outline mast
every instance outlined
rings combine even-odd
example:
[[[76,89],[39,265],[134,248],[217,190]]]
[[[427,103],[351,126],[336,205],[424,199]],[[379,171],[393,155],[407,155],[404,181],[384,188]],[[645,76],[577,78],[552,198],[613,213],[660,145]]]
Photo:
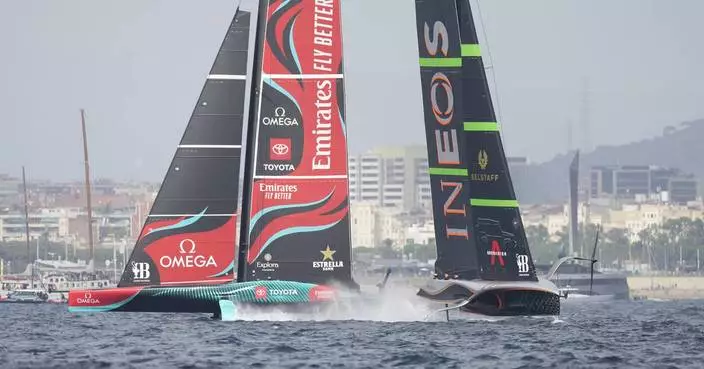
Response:
[[[28,204],[28,197],[26,179],[25,168],[23,165],[22,170],[23,190],[24,196],[24,200],[25,222],[25,233],[27,249],[28,261],[32,261],[31,284],[32,288],[34,284],[34,268],[35,264],[31,256],[31,251],[29,229]]]
[[[574,256],[575,245],[580,244],[579,240],[578,229],[579,222],[578,221],[578,183],[579,161],[579,151],[577,151],[569,168],[569,243],[567,246],[567,251],[566,256]]]
[[[86,129],[85,118],[85,110],[81,108],[81,119],[83,139],[84,162],[85,176],[85,187],[87,203],[87,212],[89,252],[89,268],[94,268],[94,249],[93,240],[92,217],[91,194],[88,149]]]
[[[237,255],[236,278],[237,281],[244,281],[247,271],[247,254],[249,246],[249,228],[250,196],[252,184],[249,179],[253,174],[252,167],[254,163],[255,129],[258,119],[258,104],[260,89],[260,84],[263,54],[263,47],[267,18],[268,0],[260,0],[258,6],[258,17],[255,36],[254,57],[251,82],[251,90],[247,128],[248,126],[245,144],[245,161],[243,178],[241,215],[238,256]]]

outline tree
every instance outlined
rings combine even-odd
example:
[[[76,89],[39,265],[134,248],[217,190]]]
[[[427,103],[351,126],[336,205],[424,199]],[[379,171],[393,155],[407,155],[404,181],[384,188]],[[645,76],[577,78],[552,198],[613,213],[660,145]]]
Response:
[[[532,256],[536,263],[547,264],[551,264],[552,262],[556,261],[561,250],[561,246],[557,243],[551,242],[549,233],[546,227],[542,225],[530,226],[526,228],[526,235]]]
[[[379,255],[383,258],[391,259],[400,258],[400,255],[401,256],[399,251],[393,248],[394,242],[393,244],[393,240],[387,238],[382,241],[382,246],[378,249]]]
[[[436,249],[434,245],[426,244],[408,244],[404,246],[403,253],[407,258],[411,258],[416,259],[420,261],[426,262],[431,259],[436,259]]]

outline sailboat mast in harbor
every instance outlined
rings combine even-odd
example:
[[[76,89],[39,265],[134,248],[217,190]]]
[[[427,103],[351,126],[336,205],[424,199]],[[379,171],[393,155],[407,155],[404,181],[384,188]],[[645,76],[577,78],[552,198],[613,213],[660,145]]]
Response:
[[[25,223],[25,232],[27,249],[28,259],[28,263],[32,261],[31,283],[30,287],[33,288],[34,284],[34,270],[35,264],[32,258],[31,254],[30,239],[29,228],[28,205],[28,199],[26,179],[25,168],[23,165],[22,170],[23,189],[24,199]]]
[[[93,269],[94,263],[94,249],[93,240],[92,217],[91,195],[90,182],[90,176],[88,152],[87,136],[86,132],[85,115],[85,110],[81,108],[81,119],[83,139],[84,162],[85,174],[85,186],[87,205],[87,213],[89,253],[89,267]]]

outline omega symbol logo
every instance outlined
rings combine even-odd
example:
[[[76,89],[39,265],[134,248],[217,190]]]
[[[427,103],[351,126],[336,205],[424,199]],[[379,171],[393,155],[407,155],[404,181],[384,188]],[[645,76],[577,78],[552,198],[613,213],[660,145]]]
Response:
[[[282,107],[277,107],[275,110],[274,115],[275,113],[275,117],[284,117],[286,113],[285,109]]]
[[[186,253],[190,254],[194,254],[196,251],[196,245],[194,241],[190,239],[185,239],[180,242],[179,246],[179,250],[181,254],[186,254]],[[187,253],[185,246],[189,245],[190,243],[190,249]]]

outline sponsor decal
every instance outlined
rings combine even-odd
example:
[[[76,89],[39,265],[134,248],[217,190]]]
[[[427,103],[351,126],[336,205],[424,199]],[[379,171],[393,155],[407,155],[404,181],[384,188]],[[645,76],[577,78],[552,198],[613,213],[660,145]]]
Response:
[[[484,170],[485,170],[488,164],[488,155],[485,150],[480,150],[478,153],[478,163],[481,169]]]
[[[272,296],[298,296],[298,291],[294,289],[271,289],[267,292]]]
[[[173,256],[167,255],[162,256],[159,260],[160,266],[164,268],[193,268],[216,267],[218,266],[213,256],[211,255],[206,256],[199,253],[198,255],[195,241],[188,239],[184,239],[179,244],[179,254]]]
[[[529,270],[530,270],[529,265],[529,259],[527,255],[523,254],[518,254],[516,258],[518,268],[519,276],[528,276]]]
[[[284,184],[272,183],[258,182],[259,192],[264,194],[264,199],[275,200],[288,200],[292,199],[292,195],[298,191],[298,185],[294,184]]]
[[[470,178],[471,181],[480,182],[495,182],[499,180],[499,174],[495,173],[471,173]],[[489,157],[486,151],[482,149],[478,151],[477,158],[477,162],[480,170],[484,171],[488,167],[489,161]]]
[[[77,303],[80,304],[95,305],[100,304],[100,300],[97,298],[93,298],[91,292],[86,292],[82,298],[81,297],[77,298]]]
[[[452,125],[455,111],[454,86],[446,74],[439,71],[434,73],[424,93],[428,93],[431,110],[433,114],[434,122],[426,122],[429,126],[432,125],[435,141],[434,145],[435,149],[434,157],[429,158],[441,166],[449,166],[454,167],[460,164],[459,140],[458,129]],[[466,191],[462,182],[441,181],[441,191],[447,196],[443,206],[444,224],[466,224],[467,215],[464,204],[460,202],[462,191]],[[438,21],[425,22],[424,27],[423,38],[425,49],[429,57],[437,57],[448,56],[450,42],[449,33],[445,23]],[[469,235],[467,228],[452,228],[446,226],[446,238],[456,237],[468,239]],[[466,218],[462,221],[449,221],[458,217]]]
[[[266,299],[268,295],[268,290],[266,286],[256,286],[254,290],[255,298],[256,299]]]
[[[262,117],[262,124],[266,126],[288,127],[293,126],[298,126],[300,125],[298,121],[295,117],[291,118],[286,115],[286,110],[282,107],[277,107],[274,111],[274,117]]]
[[[332,289],[326,286],[320,286],[320,285],[312,288],[309,292],[309,301],[330,301],[335,299],[335,290]]]
[[[279,264],[274,262],[271,262],[272,256],[268,253],[263,256],[265,257],[264,258],[265,262],[259,262],[259,260],[256,264],[256,268],[261,269],[261,271],[268,272],[272,272],[279,268]]]
[[[452,191],[443,205],[443,213],[446,218],[449,215],[460,215],[466,218],[466,205],[462,203],[456,204],[459,196],[463,188],[463,182],[452,182],[440,180],[441,188],[444,193],[447,188],[451,189]],[[451,228],[446,223],[446,232],[447,238],[452,237],[461,237],[469,240],[469,233],[467,228]]]
[[[506,252],[502,251],[498,241],[493,239],[491,242],[491,250],[487,251],[487,255],[491,257],[490,264],[495,266],[497,259],[499,263],[503,268],[505,265],[503,256],[506,256]]]
[[[270,138],[269,143],[270,143],[269,158],[270,160],[279,161],[291,161],[291,138]]]
[[[150,276],[151,275],[150,270],[150,264],[145,262],[132,262],[133,282],[149,282]]]
[[[344,268],[344,261],[335,261],[333,256],[336,252],[336,250],[331,250],[329,245],[327,245],[326,249],[320,251],[323,256],[322,261],[313,261],[313,268],[317,269],[321,269],[323,271],[333,271],[337,268]]]
[[[332,129],[333,105],[332,101],[333,95],[332,89],[333,83],[331,80],[319,80],[316,84],[317,89],[315,107],[316,105],[316,124],[315,128],[312,132],[315,138],[315,153],[312,159],[312,170],[329,170],[331,166],[331,151]]]
[[[291,161],[292,155],[292,145],[291,138],[269,138],[269,160],[274,161]],[[263,163],[264,170],[269,171],[291,171],[295,170],[294,166],[290,163]]]
[[[333,73],[333,62],[334,40],[333,36],[335,28],[337,25],[334,21],[334,1],[330,0],[315,0],[314,12],[313,35],[313,70],[324,73]]]

